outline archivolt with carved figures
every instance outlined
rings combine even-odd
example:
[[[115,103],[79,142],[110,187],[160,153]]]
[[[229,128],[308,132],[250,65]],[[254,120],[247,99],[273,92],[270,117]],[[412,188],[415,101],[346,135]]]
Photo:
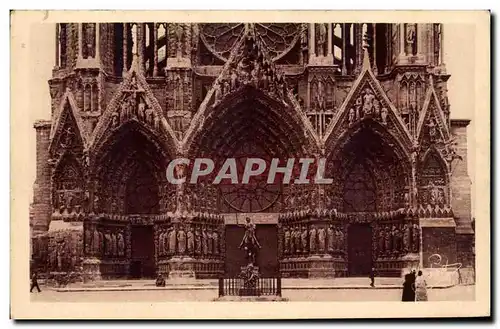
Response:
[[[140,124],[132,122],[127,125],[121,127],[110,140],[101,147],[97,152],[93,169],[96,186],[93,199],[95,213],[117,213],[122,214],[126,213],[151,214],[157,213],[169,207],[173,200],[166,200],[169,192],[162,188],[166,179],[164,170],[170,157],[168,153],[154,136]]]
[[[383,126],[373,121],[363,121],[350,129],[328,154],[328,164],[327,169],[328,177],[332,177],[335,181],[327,189],[328,201],[331,207],[345,212],[382,211],[393,210],[406,206],[411,182],[411,164],[402,148],[394,138],[387,132]]]
[[[214,160],[218,169],[227,158],[233,158],[237,159],[238,173],[242,172],[247,159],[254,157],[266,159],[269,167],[271,158],[278,158],[284,160],[290,158],[298,158],[314,152],[313,142],[303,135],[303,128],[289,113],[290,109],[270,98],[258,89],[247,86],[225,99],[204,121],[203,128],[199,129],[188,152],[190,158],[207,157]],[[246,212],[279,211],[282,207],[282,191],[283,187],[279,184],[270,184],[266,182],[267,174],[257,177],[247,185],[222,184],[219,190],[218,209],[224,212]],[[200,201],[200,198],[195,191],[193,197]],[[207,185],[214,177],[206,177]]]

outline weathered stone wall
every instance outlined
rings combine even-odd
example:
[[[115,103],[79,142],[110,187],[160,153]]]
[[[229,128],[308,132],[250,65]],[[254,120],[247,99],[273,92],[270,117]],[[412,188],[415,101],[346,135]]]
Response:
[[[453,264],[457,262],[457,250],[455,229],[452,227],[422,227],[422,247],[423,267],[440,267],[447,264]],[[436,254],[440,255],[441,260],[438,264],[437,260],[440,257],[430,257]]]
[[[36,130],[36,179],[34,185],[34,193],[33,202],[31,207],[30,219],[34,234],[48,230],[49,221],[52,210],[51,205],[51,184],[50,182],[51,170],[48,162],[49,158],[49,150],[51,122],[46,121],[37,121],[34,126]]]
[[[214,117],[209,110],[214,108],[214,102],[208,102],[203,110],[199,108],[205,94],[212,98],[238,96],[247,97],[252,94],[230,94],[228,90],[222,95],[217,95],[212,82],[217,78],[220,83],[233,81],[228,77],[230,72],[236,73],[235,87],[240,82],[249,82],[250,76],[255,75],[252,79],[259,79],[259,70],[249,70],[241,59],[252,58],[249,54],[256,50],[254,65],[262,62],[262,58],[265,54],[257,43],[249,50],[235,48],[233,53],[237,55],[231,65],[220,65],[193,67],[192,63],[197,63],[198,52],[191,52],[193,44],[197,46],[198,40],[191,40],[193,29],[191,24],[168,24],[167,33],[167,73],[165,77],[143,77],[151,91],[150,95],[161,107],[161,111],[176,133],[179,140],[184,138],[192,117],[197,111],[206,110],[202,117]],[[280,79],[278,93],[271,93],[262,85],[268,85],[268,81],[255,81],[254,87],[260,89],[272,98],[281,93],[282,100],[293,114],[290,119],[281,112],[279,118],[284,119],[279,126],[288,127],[289,136],[283,136],[284,146],[291,140],[291,136],[304,125],[301,116],[307,120],[305,113],[316,111],[307,104],[318,102],[322,104],[321,97],[335,106],[328,109],[336,113],[344,106],[349,111],[347,104],[353,105],[359,91],[350,89],[364,86],[356,74],[339,73],[326,56],[320,60],[314,60],[310,64],[288,65],[281,67],[270,65],[267,73],[272,80],[278,81],[277,71],[284,71],[288,89],[292,89],[297,99],[288,99],[288,94],[281,89],[284,85]],[[300,231],[297,227],[282,227],[280,233],[276,233],[276,226],[257,228],[257,234],[263,244],[263,254],[259,265],[264,272],[271,274],[279,268],[278,259],[291,258],[290,262],[281,264],[281,269],[305,276],[320,275],[324,271],[337,276],[346,275],[346,241],[338,247],[328,245],[342,238],[329,238],[329,234],[346,233],[344,228],[331,227],[317,219],[308,219],[306,225],[300,224],[300,230],[304,232],[305,243],[306,247],[300,248],[301,252],[291,252],[289,246],[285,247],[285,232]],[[454,215],[456,227],[442,226],[424,227],[422,233],[424,266],[429,265],[428,258],[432,253],[438,253],[450,262],[461,262],[465,266],[474,265],[473,244],[474,237],[470,222],[471,210],[471,183],[467,170],[467,155],[466,120],[451,120],[451,135],[456,138],[455,152],[461,159],[452,160],[450,177],[451,207],[445,211]],[[79,49],[78,34],[79,25],[73,23],[67,25],[66,40],[66,68],[59,71],[55,70],[51,93],[53,98],[53,113],[59,108],[59,99],[68,85],[75,96],[77,105],[83,103],[75,79],[75,73],[100,81],[101,113],[95,113],[91,120],[99,120],[105,116],[110,102],[122,86],[121,70],[116,71],[114,54],[116,38],[113,24],[100,24],[99,59],[91,66],[72,71],[77,65]],[[373,89],[378,93],[380,103],[387,96],[393,104],[386,104],[387,109],[394,105],[396,109],[394,116],[389,122],[394,124],[390,129],[403,144],[410,145],[420,137],[416,135],[415,120],[405,122],[401,99],[407,96],[395,81],[405,75],[418,81],[431,80],[422,65],[417,70],[413,64],[423,60],[418,56],[413,56],[395,48],[396,54],[388,57],[395,63],[401,64],[385,72],[378,72],[362,63],[363,55],[361,35],[361,25],[356,25],[354,30],[357,53],[353,64],[358,74],[362,69],[365,78],[370,79],[370,85],[381,87]],[[65,230],[53,232],[33,240],[35,266],[46,272],[62,271],[77,272],[83,248],[80,231]],[[48,231],[52,211],[51,188],[51,170],[49,166],[49,138],[51,126],[55,125],[56,114],[52,122],[37,122],[35,126],[37,133],[37,174],[34,190],[34,198],[30,214],[33,234]],[[183,262],[191,269],[203,276],[215,276],[221,272],[222,256],[210,257],[202,250],[198,252],[195,234],[195,249],[186,253],[177,250],[159,255],[159,250],[165,247],[165,232],[159,229],[155,236],[155,244],[157,271],[166,274],[175,269],[183,269]],[[224,232],[221,224],[221,255],[225,254],[226,273],[238,272],[237,260],[242,258],[238,245],[242,234],[241,229],[227,225]],[[99,267],[105,275],[128,271],[130,250],[119,260],[103,257],[94,253],[87,253],[90,268],[99,275]],[[197,206],[197,199],[206,199],[206,192],[201,198],[196,195],[201,190],[198,186],[197,191],[186,193],[193,199],[177,209],[187,209],[188,212],[205,211],[213,215],[222,209],[203,209]],[[399,251],[396,256],[386,257],[378,261],[377,266],[397,272],[403,261],[404,253]],[[429,48],[432,41],[423,42],[425,31],[431,31],[427,25],[417,29],[419,34],[416,42],[406,46],[417,47],[419,53],[432,53]],[[339,132],[350,134],[351,126],[347,126],[348,113],[344,112],[338,120],[343,119],[331,135],[332,144],[337,143]],[[333,83],[333,88],[326,88],[326,95],[321,94],[319,84],[311,86],[312,72],[321,73],[322,78]],[[315,131],[306,132],[304,139],[295,139],[304,144],[299,146],[307,149],[306,143],[312,142],[314,133],[324,136],[326,130],[331,124],[333,117],[326,117],[322,133]],[[326,210],[333,211],[343,200],[344,195],[341,189],[332,188],[327,192],[338,202],[325,205]],[[225,117],[221,117],[210,124],[222,126],[221,131],[229,144],[234,137],[225,134],[231,124]],[[416,109],[422,110],[423,97],[429,86],[425,85],[417,91]],[[172,155],[189,151],[175,141],[167,147]],[[410,205],[403,198],[408,198],[401,193],[397,203],[388,205],[387,210],[394,210],[399,207]],[[307,209],[313,211],[321,208],[316,202],[316,198],[311,196],[311,200],[306,200]],[[410,138],[396,129],[400,118],[410,131]],[[404,25],[394,26],[393,33],[398,41],[398,33],[405,30]],[[208,222],[204,219],[196,223],[194,233]],[[288,211],[296,213],[299,208],[295,201]],[[194,131],[203,133],[207,126],[199,122],[200,126]],[[84,131],[92,141],[93,127]],[[435,79],[441,79],[439,83],[445,85],[446,79],[440,77],[438,71]],[[196,260],[192,264],[181,259],[188,257]],[[442,211],[428,208],[430,215]],[[259,133],[264,141],[267,137],[262,129]],[[302,42],[301,46],[307,46],[307,35]],[[167,213],[167,207],[163,207],[159,212]],[[422,143],[428,146],[435,142],[431,141]],[[308,118],[316,118],[317,113],[313,113]],[[182,197],[177,206],[187,200]],[[314,258],[319,253],[323,261]],[[133,74],[143,75],[142,69]],[[316,237],[310,243],[309,235]],[[83,108],[76,108],[77,115]],[[157,130],[158,135],[167,133]],[[89,191],[89,195],[94,196],[94,191]],[[187,232],[182,231],[182,240]],[[373,247],[374,256],[378,247]],[[293,127],[290,123],[300,123]],[[345,160],[344,156],[339,156],[340,160]],[[420,174],[417,167],[416,178]],[[175,194],[167,197],[175,199]],[[265,116],[266,114],[259,113],[255,115]],[[275,137],[271,141],[277,144]],[[171,259],[180,259],[172,263]],[[240,69],[233,71],[240,64]],[[223,244],[222,235],[226,237]],[[416,192],[408,191],[409,195]],[[90,154],[91,159],[96,154]],[[426,217],[431,220],[432,215]],[[265,124],[264,120],[258,122]]]

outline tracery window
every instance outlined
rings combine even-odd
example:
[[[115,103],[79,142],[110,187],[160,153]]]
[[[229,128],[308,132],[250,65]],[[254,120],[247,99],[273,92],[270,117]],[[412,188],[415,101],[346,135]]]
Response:
[[[138,166],[137,166],[128,179],[126,189],[126,212],[129,214],[154,214],[159,212],[159,189],[155,179],[148,167],[143,164]]]
[[[347,176],[345,180],[344,191],[344,212],[357,212],[376,211],[376,188],[371,174],[367,167],[362,163],[359,162],[354,165],[351,171]]]
[[[278,60],[285,56],[296,46],[301,34],[301,24],[293,23],[253,23],[254,28],[258,39],[269,55],[274,61]],[[201,39],[205,47],[220,61],[225,62],[234,46],[245,30],[247,24],[241,23],[232,23],[222,24],[211,23],[209,24],[200,24],[200,33]]]
[[[269,211],[278,200],[281,194],[281,184],[267,184],[268,169],[262,175],[251,178],[248,184],[221,184],[220,190],[224,204],[222,206],[223,210],[243,212],[260,212]],[[264,159],[267,163],[267,168],[269,168],[272,158],[264,148],[254,143],[244,143],[232,157],[236,159],[237,173],[244,173],[245,165],[248,158],[256,158]],[[243,177],[238,177],[240,183]]]
[[[219,59],[225,62],[229,56],[232,49],[244,31],[245,27],[243,23],[227,23],[227,24],[212,23],[210,24],[200,24],[200,35],[204,44],[211,53]]]

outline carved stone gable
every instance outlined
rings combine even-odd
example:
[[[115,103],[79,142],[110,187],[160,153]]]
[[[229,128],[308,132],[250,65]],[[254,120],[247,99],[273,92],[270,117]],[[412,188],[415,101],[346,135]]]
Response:
[[[379,122],[386,127],[391,119],[389,116],[389,105],[377,92],[372,86],[369,81],[365,80],[363,84],[360,87],[356,96],[352,98],[348,105],[348,110],[347,117],[344,124],[350,127],[359,121],[371,119]]]
[[[404,145],[409,154],[414,145],[410,134],[396,108],[390,101],[380,84],[373,74],[368,64],[366,64],[350,91],[341,107],[335,115],[325,137],[325,143],[327,146],[333,144],[348,130],[367,120],[372,120],[377,122],[384,127]]]
[[[109,103],[97,125],[89,142],[89,147],[94,147],[108,138],[117,129],[126,123],[131,121],[135,121],[146,127],[150,130],[160,139],[169,144],[174,151],[177,147],[177,139],[174,132],[163,115],[161,107],[147,83],[135,58],[131,68],[124,80]]]
[[[220,74],[215,80],[207,93],[184,136],[183,145],[188,148],[196,134],[202,129],[205,119],[246,91],[253,89],[263,93],[269,100],[273,100],[276,104],[280,104],[284,111],[289,111],[290,115],[304,126],[305,134],[310,136],[319,145],[319,139],[306,115],[302,110],[298,101],[293,94],[286,81],[285,74],[279,70],[267,52],[265,47],[261,44],[261,40],[257,38],[251,24],[249,24],[244,33],[234,46]]]
[[[110,128],[114,130],[130,120],[136,120],[148,126],[152,129],[159,131],[160,127],[160,115],[153,110],[151,102],[146,98],[144,89],[138,86],[134,75],[133,75],[128,89],[124,89],[122,92],[122,97],[120,103],[120,107],[113,112],[111,117]]]
[[[448,143],[450,139],[450,132],[443,112],[436,94],[431,84],[428,90],[417,129],[419,143],[424,147],[434,144],[439,144]]]
[[[79,115],[75,108],[74,100],[68,90],[63,99],[60,110],[53,129],[51,132],[51,140],[49,148],[49,151],[53,159],[59,158],[64,152],[68,151],[83,150],[86,144],[86,138],[83,124]]]

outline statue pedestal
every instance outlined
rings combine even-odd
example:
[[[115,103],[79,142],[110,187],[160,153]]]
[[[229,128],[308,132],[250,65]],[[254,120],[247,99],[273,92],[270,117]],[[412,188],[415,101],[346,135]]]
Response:
[[[169,279],[172,280],[190,280],[188,279],[194,280],[195,278],[195,272],[191,270],[175,270],[169,272]]]
[[[420,259],[420,255],[417,253],[409,253],[404,256],[400,259],[403,261],[403,267],[401,271],[401,277],[405,278],[404,277],[406,273],[407,275],[410,271],[415,269],[419,267]]]
[[[184,281],[189,280],[193,280],[196,278],[195,271],[195,264],[196,260],[190,257],[174,257],[166,262],[168,266],[168,278],[174,280],[179,280]]]
[[[309,57],[309,66],[333,66],[334,61],[333,54],[329,54],[325,56],[320,55],[320,56],[313,55]]]
[[[327,254],[322,255],[315,255],[309,256],[307,260],[309,264],[308,273],[308,278],[331,278],[335,277],[335,269],[333,265],[333,261],[332,256]]]
[[[99,259],[95,258],[87,258],[82,261],[83,268],[83,281],[86,282],[101,280],[101,273],[100,268],[101,262]]]

